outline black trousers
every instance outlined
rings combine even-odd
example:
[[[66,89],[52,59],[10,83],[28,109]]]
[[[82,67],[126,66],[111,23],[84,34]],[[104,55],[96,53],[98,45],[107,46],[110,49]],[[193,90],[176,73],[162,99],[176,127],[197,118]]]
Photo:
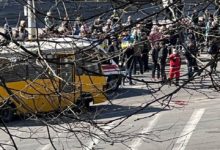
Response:
[[[163,81],[167,79],[165,69],[166,65],[166,61],[162,61],[160,62],[161,72],[161,76]]]
[[[153,62],[152,74],[152,78],[155,78],[155,73],[157,70],[157,78],[160,78],[160,66],[158,62]]]
[[[143,65],[142,61],[141,56],[134,56],[134,74],[136,74],[137,68],[137,64],[139,64],[139,69],[141,74],[143,74]]]
[[[129,79],[129,83],[132,83],[132,78],[131,80],[132,76],[132,72],[134,65],[134,59],[132,55],[131,57],[129,57],[126,63],[126,77],[127,75]]]
[[[146,53],[142,54],[142,57],[141,58],[143,63],[143,67],[144,71],[149,70],[149,55]]]
[[[193,76],[194,72],[198,71],[199,69],[198,70],[198,65],[196,60],[197,59],[192,56],[187,56],[186,59],[187,59],[188,73],[188,77],[191,78]]]

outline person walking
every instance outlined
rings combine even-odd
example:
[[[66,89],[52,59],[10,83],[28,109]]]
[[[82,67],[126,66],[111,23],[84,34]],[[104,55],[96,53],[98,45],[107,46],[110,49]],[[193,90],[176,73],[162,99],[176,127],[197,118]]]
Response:
[[[179,86],[180,71],[181,63],[181,59],[179,53],[176,49],[177,48],[173,48],[172,52],[173,50],[172,54],[169,55],[170,63],[169,77],[169,81],[170,85],[173,79],[174,77],[176,80],[176,85]]]

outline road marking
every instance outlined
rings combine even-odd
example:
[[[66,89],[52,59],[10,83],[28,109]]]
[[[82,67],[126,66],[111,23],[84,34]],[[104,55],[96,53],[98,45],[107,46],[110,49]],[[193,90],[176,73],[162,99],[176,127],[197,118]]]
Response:
[[[130,88],[136,88],[134,89],[139,88],[146,88],[146,84],[141,84],[143,85],[127,85],[123,87]]]
[[[151,120],[148,126],[149,127],[144,128],[141,132],[141,134],[145,134],[152,130],[155,125],[158,121],[159,117],[160,117],[161,113],[157,113],[159,114],[156,114],[152,121]],[[142,142],[141,138],[137,138],[130,147],[132,150],[138,150],[138,147],[141,146]]]
[[[51,143],[49,143],[47,144],[41,148],[39,149],[44,150],[48,150],[52,147]],[[64,133],[58,133],[57,137],[58,136],[59,137]],[[51,142],[57,142],[55,141],[51,140],[53,141]],[[48,138],[48,140],[49,140],[49,139]]]
[[[97,139],[95,136],[93,139],[88,145],[85,149],[86,150],[93,150],[95,146],[99,143],[99,136],[104,134],[105,133],[101,132],[100,133],[96,135],[98,135]],[[108,130],[113,128],[115,123],[116,122],[113,122],[103,128],[103,130]]]
[[[87,145],[89,146],[84,149],[88,150],[92,150],[99,142],[99,136],[103,135],[105,133],[101,132],[100,132],[96,135],[98,135],[98,137],[94,137],[92,141]],[[51,143],[49,143],[47,144],[41,148],[39,149],[42,150],[47,150],[51,149],[52,146]],[[115,123],[113,124],[114,123],[110,123],[110,124],[104,127],[103,126],[103,130],[108,130],[112,128],[113,128]],[[62,135],[64,133],[60,133],[59,132],[58,137]],[[52,141],[55,142],[57,141]]]
[[[51,148],[51,144],[48,144],[44,146],[41,150],[47,150]]]
[[[184,150],[193,132],[193,131],[196,127],[198,123],[205,111],[205,109],[203,108],[201,109],[195,110],[192,115],[191,117],[184,128],[181,134],[180,135],[180,139],[179,137],[175,144],[173,148],[173,150]]]
[[[85,149],[86,150],[93,150],[95,147],[99,142],[99,137],[95,138],[93,138],[93,139],[88,145]],[[142,133],[146,133],[149,132],[149,129],[150,131],[156,122],[157,119],[158,121],[159,115],[158,113],[157,116],[156,114],[154,120],[150,122],[149,127],[142,130]],[[113,122],[111,123],[107,126],[104,127],[103,130],[107,130],[111,129],[117,125],[117,122]],[[133,117],[139,118],[146,117],[146,114],[136,114],[131,117],[129,118],[131,119]],[[99,136],[105,134],[102,132],[98,133],[100,134],[96,134]],[[120,117],[114,117],[116,118],[112,119],[113,120],[118,118]]]

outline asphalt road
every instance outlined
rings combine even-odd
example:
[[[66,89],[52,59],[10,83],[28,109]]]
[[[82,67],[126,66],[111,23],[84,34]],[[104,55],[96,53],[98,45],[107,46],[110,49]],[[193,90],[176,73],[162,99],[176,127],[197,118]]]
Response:
[[[61,149],[74,150],[82,149],[80,145],[84,145],[86,150],[92,149],[121,150],[128,150],[129,148],[133,150],[216,150],[220,150],[220,145],[219,141],[220,137],[220,108],[220,98],[219,94],[210,88],[210,79],[204,77],[201,85],[201,79],[199,78],[187,85],[185,89],[181,89],[178,93],[174,94],[169,104],[169,107],[165,107],[160,103],[167,104],[167,100],[156,102],[122,122],[121,122],[120,126],[115,126],[122,120],[118,120],[102,127],[104,131],[112,128],[110,137],[106,137],[104,133],[84,123],[79,126],[75,126],[77,123],[70,120],[68,124],[63,122],[52,124],[49,130],[54,146],[59,150]],[[96,120],[102,122],[124,117],[136,111],[146,104],[179,88],[174,85],[164,85],[156,94],[154,90],[148,88],[157,89],[161,84],[151,84],[147,86],[140,82],[136,82],[136,84],[131,86],[126,83],[118,91],[111,95],[112,99],[111,101],[113,105],[110,105],[109,102],[96,106],[92,106],[92,110],[89,115],[94,115],[94,112],[100,112]],[[22,150],[52,150],[53,146],[48,139],[48,132],[47,128],[37,121],[33,120],[26,121],[20,120],[16,120],[15,122],[8,124],[10,131],[14,136],[13,136],[18,148]],[[9,146],[12,142],[1,126],[0,135],[0,143],[8,144],[1,147],[8,150],[13,149]],[[139,79],[150,80],[150,72],[146,72],[143,76],[139,75],[135,76]],[[90,129],[90,131],[96,133],[96,136],[88,137],[88,133],[84,132],[85,128]],[[182,73],[186,72],[186,67],[185,64],[182,68]],[[73,129],[69,130],[63,130],[66,128],[70,129],[70,125]],[[97,137],[101,137],[104,141]],[[193,87],[196,91],[192,90]],[[111,142],[113,139],[115,142]]]

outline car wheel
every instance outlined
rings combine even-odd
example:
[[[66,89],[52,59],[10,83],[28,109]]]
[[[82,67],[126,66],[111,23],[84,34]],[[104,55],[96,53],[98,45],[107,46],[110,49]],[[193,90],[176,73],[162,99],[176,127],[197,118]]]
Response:
[[[13,120],[14,116],[14,108],[13,108],[9,105],[7,104],[3,106],[0,111],[0,115],[1,119],[5,122],[9,122]]]
[[[121,83],[121,80],[119,76],[109,76],[107,81],[108,87],[107,89],[110,91],[114,91],[118,90],[119,87]]]

